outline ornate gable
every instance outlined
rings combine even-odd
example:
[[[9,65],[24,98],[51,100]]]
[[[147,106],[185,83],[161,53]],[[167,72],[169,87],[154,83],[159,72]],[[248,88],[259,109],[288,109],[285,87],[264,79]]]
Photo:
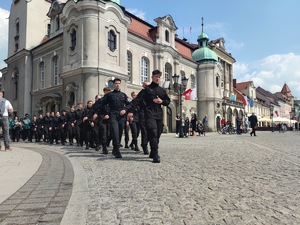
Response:
[[[52,18],[56,16],[61,13],[62,10],[64,6],[64,2],[63,4],[56,0],[53,0],[50,8],[47,14],[48,17]]]

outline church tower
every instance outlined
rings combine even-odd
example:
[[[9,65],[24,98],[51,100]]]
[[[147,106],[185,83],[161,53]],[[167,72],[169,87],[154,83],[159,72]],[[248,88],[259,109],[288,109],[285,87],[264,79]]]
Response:
[[[9,29],[8,58],[20,51],[24,49],[30,49],[35,46],[41,43],[42,39],[48,33],[46,32],[51,28],[47,25],[50,23],[49,19],[46,15],[50,5],[51,1],[47,0],[36,0],[32,1],[28,0],[12,0],[9,19]]]
[[[197,86],[197,94],[198,98],[197,109],[197,118],[202,120],[205,115],[208,115],[208,126],[215,130],[215,120],[217,116],[221,116],[220,112],[222,103],[222,89],[220,84],[221,82],[222,66],[218,62],[218,57],[215,52],[208,47],[208,43],[209,39],[207,35],[203,30],[203,17],[202,20],[202,33],[198,37],[198,48],[192,54],[192,59],[198,63],[196,80]]]

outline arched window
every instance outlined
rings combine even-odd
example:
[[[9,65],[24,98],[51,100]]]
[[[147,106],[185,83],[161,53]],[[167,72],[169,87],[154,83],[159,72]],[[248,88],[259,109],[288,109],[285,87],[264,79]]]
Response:
[[[75,95],[73,91],[71,91],[69,96],[69,100],[67,104],[68,104],[69,107],[74,106],[75,100]]]
[[[219,76],[216,76],[216,86],[218,89],[219,85]]]
[[[59,16],[57,16],[56,19],[56,31],[60,29],[60,23]]]
[[[53,59],[53,74],[54,82],[54,86],[56,86],[60,83],[58,82],[59,74],[58,59],[58,58],[56,55]]]
[[[71,39],[71,43],[70,50],[73,51],[75,50],[77,39],[76,31],[74,28],[70,34]]]
[[[111,51],[114,51],[116,48],[116,35],[114,31],[112,30],[111,29],[108,33],[108,46]]]
[[[19,70],[17,69],[16,68],[13,72],[12,76],[13,80],[13,99],[17,99],[18,97],[18,84],[19,74]]]
[[[186,77],[185,76],[185,72],[181,70],[180,73],[179,82],[181,83],[182,78]]]
[[[109,80],[108,83],[108,87],[112,90],[114,90],[113,80]]]
[[[15,44],[15,52],[17,52],[19,48],[19,37],[20,27],[19,18],[17,18],[15,22],[15,38],[14,36]]]
[[[190,75],[191,89],[192,89],[196,87],[195,82],[195,76],[194,75]]]
[[[45,87],[45,66],[44,62],[41,62],[39,68],[40,66],[40,89],[44,89]]]
[[[165,30],[165,41],[168,42],[169,42],[169,31],[167,30]]]
[[[166,63],[165,66],[165,81],[170,81],[172,74],[172,68],[170,64],[168,63]]]
[[[132,55],[130,51],[127,51],[127,73],[130,78],[132,77]]]
[[[148,63],[148,59],[146,57],[142,57],[141,62],[141,84],[142,84],[146,81],[148,80],[148,69],[149,71],[148,65],[149,67]]]

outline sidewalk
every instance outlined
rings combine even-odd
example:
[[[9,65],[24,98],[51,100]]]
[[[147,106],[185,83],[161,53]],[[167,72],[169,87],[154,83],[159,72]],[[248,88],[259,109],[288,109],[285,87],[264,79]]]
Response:
[[[12,151],[3,151],[4,146],[2,146],[2,150],[0,152],[0,195],[0,204],[6,199],[13,194],[27,182],[33,175],[38,169],[41,164],[42,160],[42,156],[38,153],[28,150],[17,147],[14,146]]]

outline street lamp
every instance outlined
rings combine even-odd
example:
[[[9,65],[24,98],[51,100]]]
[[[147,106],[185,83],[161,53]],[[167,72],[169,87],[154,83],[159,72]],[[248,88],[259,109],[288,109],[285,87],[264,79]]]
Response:
[[[186,88],[188,82],[188,78],[185,77],[185,76],[181,78],[181,83],[179,83],[179,75],[174,74],[174,76],[172,76],[173,82],[174,91],[178,93],[179,95],[180,113],[180,128],[179,137],[182,138],[184,137],[183,128],[183,124],[182,126],[183,121],[182,114],[182,104],[183,100],[182,99],[182,95]]]
[[[271,128],[272,126],[272,132],[274,132],[274,126],[273,119],[273,115],[274,105],[272,104],[270,104],[270,113],[272,121]]]

